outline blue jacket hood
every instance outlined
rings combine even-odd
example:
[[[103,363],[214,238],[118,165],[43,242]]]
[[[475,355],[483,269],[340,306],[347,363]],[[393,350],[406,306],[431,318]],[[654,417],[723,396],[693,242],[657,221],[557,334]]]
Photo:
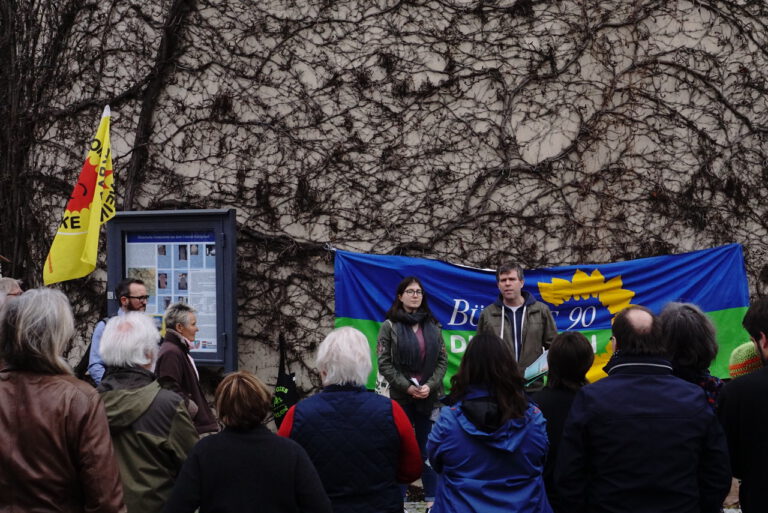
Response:
[[[546,422],[535,404],[529,402],[528,407],[523,417],[511,419],[506,421],[494,431],[488,432],[477,426],[472,418],[477,422],[477,416],[467,412],[473,405],[480,408],[496,406],[493,401],[481,401],[492,397],[486,389],[474,386],[467,395],[456,405],[457,413],[457,421],[462,430],[468,435],[485,444],[510,453],[517,451],[526,440],[531,429],[539,429],[544,426]]]

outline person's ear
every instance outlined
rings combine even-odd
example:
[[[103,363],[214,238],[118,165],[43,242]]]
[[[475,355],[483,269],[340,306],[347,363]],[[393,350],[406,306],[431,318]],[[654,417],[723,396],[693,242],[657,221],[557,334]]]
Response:
[[[768,337],[764,332],[760,332],[760,337],[757,342],[758,343],[758,347],[763,351],[768,351]]]

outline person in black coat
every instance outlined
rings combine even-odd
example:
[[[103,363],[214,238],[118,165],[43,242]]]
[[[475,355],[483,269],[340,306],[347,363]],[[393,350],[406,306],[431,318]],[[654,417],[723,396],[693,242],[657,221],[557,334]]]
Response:
[[[672,375],[672,364],[664,357],[667,353],[659,321],[648,308],[632,305],[616,315],[612,327],[613,339],[616,351],[606,367],[607,377],[581,388],[574,399],[562,435],[555,470],[555,481],[563,512],[576,513],[632,512],[675,513],[719,513],[730,487],[731,475],[725,436],[700,388]]]
[[[762,513],[768,510],[768,440],[765,430],[768,423],[768,368],[764,367],[752,373],[729,382],[720,393],[717,412],[720,421],[724,427],[729,446],[733,475],[741,480],[739,495],[741,509],[745,513]],[[764,365],[768,357],[768,298],[762,298],[751,305],[744,318],[743,325],[749,334]]]
[[[586,375],[594,360],[594,352],[591,345],[584,335],[578,332],[564,332],[555,337],[547,355],[548,367],[548,379],[545,388],[533,394],[532,398],[541,410],[547,422],[546,428],[549,441],[549,450],[543,476],[548,498],[555,513],[561,511],[554,482],[554,468],[563,428],[574,398],[579,389],[588,383]]]
[[[275,435],[262,424],[271,408],[271,397],[265,385],[250,372],[240,371],[227,376],[217,388],[215,396],[216,406],[225,429],[220,433],[203,438],[192,450],[179,475],[171,497],[165,508],[165,513],[192,513],[199,508],[200,513],[254,512],[265,513],[332,513],[332,507],[316,471],[304,449],[294,441]]]

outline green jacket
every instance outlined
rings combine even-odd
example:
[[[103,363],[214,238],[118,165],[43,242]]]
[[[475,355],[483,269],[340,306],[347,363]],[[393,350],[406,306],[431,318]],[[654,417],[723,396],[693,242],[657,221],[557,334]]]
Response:
[[[398,353],[397,333],[391,320],[385,320],[380,329],[378,337],[378,361],[379,371],[390,384],[390,398],[401,404],[409,404],[420,402],[425,412],[432,410],[442,392],[442,383],[447,367],[447,357],[444,344],[440,334],[440,349],[437,362],[433,373],[424,384],[428,385],[430,389],[430,395],[425,399],[419,401],[408,394],[406,389],[413,384],[410,380],[410,376],[401,368]]]
[[[125,502],[129,513],[161,513],[170,495],[177,475],[189,452],[198,439],[198,435],[181,397],[174,392],[161,388],[151,372],[140,368],[108,368],[99,387],[106,410],[116,456],[118,461]]]
[[[556,324],[549,308],[544,304],[534,299],[530,293],[523,291],[525,312],[522,337],[522,348],[519,363],[521,373],[541,355],[544,349],[549,347],[557,332]],[[477,333],[486,331],[501,336],[502,309],[500,297],[492,304],[485,307],[478,322]],[[513,329],[511,320],[507,314],[504,318],[503,340],[513,346],[512,336]]]

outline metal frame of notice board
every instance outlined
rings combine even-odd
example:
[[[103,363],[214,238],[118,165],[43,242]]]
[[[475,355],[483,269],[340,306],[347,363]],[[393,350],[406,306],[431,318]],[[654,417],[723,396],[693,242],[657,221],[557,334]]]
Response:
[[[168,305],[177,302],[184,302],[196,308],[199,331],[190,353],[198,364],[212,366],[223,366],[226,373],[237,369],[236,236],[235,210],[231,209],[212,209],[208,210],[118,211],[115,217],[107,223],[108,314],[115,315],[119,306],[114,290],[118,282],[127,277],[137,277],[146,283],[149,296],[147,311],[160,327],[163,313]]]

